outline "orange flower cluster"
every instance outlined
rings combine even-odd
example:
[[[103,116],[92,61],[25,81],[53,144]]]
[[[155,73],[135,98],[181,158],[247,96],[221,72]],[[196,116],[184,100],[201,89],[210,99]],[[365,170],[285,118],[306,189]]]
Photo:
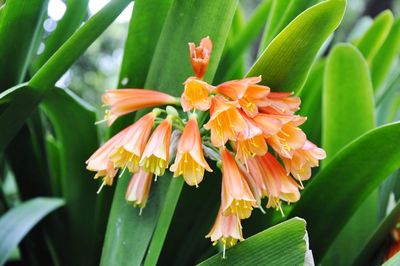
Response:
[[[306,118],[295,114],[300,105],[300,99],[289,93],[271,92],[269,87],[260,85],[261,76],[226,82],[217,86],[210,85],[203,80],[212,50],[212,42],[208,37],[203,39],[198,47],[189,43],[191,62],[195,76],[187,79],[184,83],[184,90],[180,99],[158,91],[139,89],[128,89],[112,90],[105,93],[103,100],[110,108],[105,117],[110,126],[119,116],[144,108],[165,105],[181,106],[183,111],[187,113],[187,119],[183,118],[172,106],[162,109],[156,108],[133,124],[117,134],[96,151],[87,161],[87,169],[97,172],[95,178],[103,177],[103,185],[111,185],[119,169],[128,169],[133,175],[126,193],[126,200],[141,208],[145,207],[153,177],[163,176],[168,167],[175,177],[182,176],[188,185],[197,186],[202,182],[205,171],[213,172],[204,156],[216,161],[218,165],[222,165],[222,180],[221,203],[216,221],[208,236],[214,244],[220,241],[224,248],[232,246],[243,239],[240,221],[250,217],[253,208],[261,207],[262,198],[268,198],[267,208],[272,207],[282,211],[281,206],[282,200],[289,203],[298,201],[300,197],[299,190],[303,188],[302,181],[309,179],[311,175],[311,168],[318,166],[319,160],[325,158],[325,152],[309,141],[299,126],[305,122]],[[197,124],[208,117],[208,122],[203,125]],[[182,134],[172,134],[177,131]],[[174,161],[170,166],[170,160]]]

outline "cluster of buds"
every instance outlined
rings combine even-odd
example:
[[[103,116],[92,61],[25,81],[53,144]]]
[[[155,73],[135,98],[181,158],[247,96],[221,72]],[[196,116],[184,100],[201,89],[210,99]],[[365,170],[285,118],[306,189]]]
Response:
[[[156,108],[117,134],[96,151],[87,161],[87,169],[97,172],[95,178],[102,177],[102,185],[111,185],[118,171],[127,169],[133,174],[126,193],[126,200],[141,208],[145,207],[153,177],[163,176],[168,166],[174,177],[182,176],[188,185],[197,186],[202,182],[205,171],[213,172],[205,158],[216,161],[216,166],[222,168],[221,204],[215,223],[207,237],[215,244],[220,241],[224,249],[235,245],[238,240],[243,240],[241,220],[249,218],[254,208],[261,208],[262,198],[268,197],[267,209],[272,207],[282,211],[281,205],[282,201],[290,203],[298,201],[300,197],[299,190],[303,188],[302,181],[309,179],[311,175],[311,168],[318,166],[319,160],[325,158],[325,152],[309,141],[299,126],[305,122],[306,118],[295,114],[300,105],[300,99],[291,93],[271,92],[269,87],[260,85],[261,76],[229,81],[217,86],[210,85],[203,80],[212,50],[212,41],[208,37],[201,40],[200,46],[196,47],[193,43],[189,44],[191,62],[195,76],[188,78],[184,83],[184,90],[180,99],[158,91],[140,89],[123,89],[107,91],[103,97],[104,104],[110,107],[106,115],[109,126],[120,116],[144,108],[168,105],[165,109]],[[183,111],[181,116],[171,105],[181,107]],[[199,124],[208,119],[207,124]]]

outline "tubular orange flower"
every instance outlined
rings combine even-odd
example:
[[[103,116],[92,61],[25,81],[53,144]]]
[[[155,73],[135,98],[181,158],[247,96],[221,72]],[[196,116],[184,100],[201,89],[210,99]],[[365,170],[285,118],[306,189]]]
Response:
[[[177,99],[170,95],[157,91],[142,89],[119,89],[117,90],[110,90],[105,93],[102,98],[105,105],[110,106],[110,110],[106,114],[105,118],[108,122],[108,125],[110,125],[119,117],[134,111],[149,107],[153,107],[161,105],[173,104],[177,103]]]
[[[226,216],[222,214],[222,208],[220,208],[216,219],[214,224],[212,228],[206,237],[206,238],[210,238],[214,245],[221,241],[223,248],[223,258],[225,258],[225,249],[234,246],[238,240],[242,241],[243,239],[242,231],[242,227],[240,223],[240,219],[234,215],[230,215]]]
[[[168,116],[164,121],[160,123],[151,136],[149,141],[146,146],[139,164],[145,172],[151,172],[158,176],[162,176],[167,168],[169,160],[169,150],[171,135],[172,128],[172,124],[171,120]]]
[[[183,132],[178,145],[176,158],[175,163],[171,165],[170,170],[174,172],[174,177],[182,175],[187,184],[191,186],[197,186],[202,181],[204,174],[205,169],[210,172],[212,172],[212,170],[209,166],[204,157],[202,147],[202,143],[198,126],[196,117],[192,116],[189,120]]]
[[[324,150],[318,147],[310,141],[306,140],[302,148],[294,151],[293,156],[291,159],[286,158],[282,157],[286,170],[291,173],[295,178],[301,182],[303,180],[308,180],[311,176],[311,168],[319,166],[319,160],[325,159],[326,155]]]
[[[224,215],[229,215],[236,214],[240,219],[244,219],[250,217],[253,207],[256,207],[256,201],[250,190],[250,189],[246,181],[243,177],[233,157],[227,149],[223,148],[221,151],[222,169],[222,182],[221,205],[222,210]]]
[[[285,171],[282,165],[278,162],[276,158],[269,153],[263,156],[257,156],[248,160],[250,175],[257,187],[256,193],[259,193],[261,198],[267,195],[268,199],[267,208],[274,207],[282,212],[281,205],[281,199],[289,203],[298,201],[300,199],[299,186]]]
[[[181,98],[181,103],[183,111],[187,112],[193,109],[197,109],[203,111],[209,110],[211,104],[211,100],[209,94],[214,87],[205,82],[195,78],[189,78],[184,82],[185,88]]]
[[[194,43],[189,43],[190,55],[190,59],[194,73],[199,79],[203,78],[207,69],[212,49],[212,43],[209,37],[208,37],[201,39],[200,46],[196,47]]]
[[[139,171],[139,172],[133,175],[128,186],[125,197],[128,202],[132,202],[136,208],[136,206],[138,206],[142,209],[144,208],[147,202],[151,184],[152,178],[152,173],[146,172],[142,170]]]
[[[239,104],[243,110],[249,117],[253,117],[258,114],[258,106],[263,106],[267,105],[266,98],[270,92],[270,88],[266,87],[267,86],[255,85],[261,81],[261,76],[256,77],[252,77],[238,80],[229,81],[217,86],[216,91],[228,97],[233,100],[238,100]]]
[[[306,135],[298,126],[305,122],[306,118],[299,116],[279,116],[285,119],[289,118],[283,123],[285,123],[282,127],[280,132],[267,138],[267,142],[280,156],[288,158],[292,158],[294,151],[302,148],[306,140]]]
[[[139,162],[152,129],[156,115],[152,112],[151,112],[144,116],[135,123],[122,131],[123,135],[119,145],[110,155],[110,160],[113,161],[115,167],[123,168],[127,167],[131,173],[135,173],[139,171]]]
[[[270,92],[267,96],[265,100],[266,105],[260,107],[260,111],[265,113],[280,114],[291,115],[293,114],[300,109],[299,107],[301,103],[301,101],[299,97],[294,97],[292,92]]]
[[[210,111],[210,119],[207,124],[204,125],[204,128],[211,129],[211,141],[213,145],[217,147],[224,146],[228,139],[235,141],[238,132],[242,131],[246,127],[246,123],[240,114],[237,108],[238,104],[235,102],[228,101],[221,96],[215,96],[212,100]]]
[[[274,116],[267,114],[261,114],[262,113],[259,114],[253,118],[254,123],[261,129],[265,137],[268,137],[277,134],[281,129],[283,124],[281,120],[274,117]]]
[[[253,123],[246,115],[242,113],[242,117],[243,117],[246,123],[246,128],[242,131],[238,133],[236,144],[236,158],[247,165],[247,159],[248,159],[257,155],[264,155],[268,150],[267,146],[262,130]]]

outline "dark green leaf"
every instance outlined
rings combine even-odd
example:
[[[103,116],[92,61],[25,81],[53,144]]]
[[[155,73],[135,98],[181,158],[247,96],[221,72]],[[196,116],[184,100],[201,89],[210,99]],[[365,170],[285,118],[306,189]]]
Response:
[[[44,51],[37,57],[33,65],[34,71],[37,71],[57,50],[75,31],[82,23],[85,18],[87,14],[87,5],[89,0],[66,0],[66,10],[61,20],[57,22],[57,26],[55,30],[48,36],[44,43],[45,47]]]
[[[32,0],[28,1],[22,0],[15,0],[13,1],[8,1],[6,5],[2,7],[2,16],[0,22],[0,58],[3,58],[0,62],[0,92],[21,82],[22,82],[26,72],[35,37],[41,24],[42,19],[47,7],[48,0]]]
[[[29,82],[27,87],[17,94],[8,105],[1,107],[3,110],[0,115],[0,122],[5,130],[0,130],[0,151],[2,151],[8,143],[18,131],[25,121],[40,102],[47,91],[53,87],[55,83],[73,63],[97,38],[112,22],[129,3],[131,0],[115,0],[111,2],[95,15],[70,38],[60,48],[32,78]],[[8,94],[10,96],[15,94]]]
[[[3,265],[6,261],[12,250],[16,248],[19,243],[30,230],[42,219],[48,214],[58,208],[64,205],[64,200],[53,198],[36,198],[25,202],[18,206],[10,210],[0,217],[0,240],[1,238],[0,247],[0,265]]]

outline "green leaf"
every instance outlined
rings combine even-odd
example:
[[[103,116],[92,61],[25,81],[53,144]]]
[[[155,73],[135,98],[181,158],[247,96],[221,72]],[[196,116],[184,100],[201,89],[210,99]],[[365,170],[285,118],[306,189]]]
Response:
[[[21,0],[16,0],[12,1],[8,1],[7,4],[2,7],[2,14],[0,22],[0,58],[3,58],[0,62],[0,92],[5,90],[23,81],[27,68],[29,56],[32,51],[34,40],[40,26],[47,7],[48,0],[33,0],[29,1]]]
[[[3,111],[0,115],[0,122],[3,126],[5,130],[0,130],[0,151],[2,151],[8,143],[18,131],[30,114],[38,105],[47,91],[53,87],[55,83],[79,57],[97,38],[112,22],[122,11],[128,5],[131,0],[113,0],[87,22],[74,34],[60,48],[32,78],[29,82],[28,87],[22,90],[22,94],[17,93],[16,97],[7,105],[2,107]]]
[[[323,125],[322,131],[323,139],[323,147],[327,154],[327,159],[323,162],[325,166],[330,159],[334,157],[337,151],[356,138],[371,129],[375,128],[374,111],[373,90],[367,63],[360,52],[353,46],[349,44],[339,44],[331,52],[328,58],[325,71],[323,95],[323,113],[322,117]],[[378,223],[378,191],[376,190],[366,199],[339,234],[326,256],[324,264],[333,263],[338,263],[344,265],[349,265],[357,255],[360,248],[368,236],[368,232],[372,231]],[[343,252],[343,246],[347,247],[346,252]]]
[[[0,217],[0,240],[1,238],[0,247],[0,265],[4,264],[11,253],[28,232],[42,219],[48,214],[58,208],[64,205],[64,200],[53,198],[36,198],[25,202],[18,206],[11,209]]]
[[[169,0],[162,1],[158,0],[140,0],[135,2],[133,14],[129,28],[128,37],[125,46],[124,55],[120,75],[120,85],[127,88],[132,87],[139,88],[144,87],[147,75],[162,28],[170,7],[173,1]]]
[[[321,60],[316,62],[312,68],[305,84],[301,92],[300,96],[301,100],[301,108],[298,113],[303,116],[307,117],[307,122],[301,126],[302,130],[307,134],[307,138],[311,141],[319,146],[321,142],[322,116],[321,112],[322,106],[322,95],[323,79],[326,60]]]
[[[341,0],[332,0],[323,2],[312,7],[302,13],[294,20],[273,40],[247,74],[247,76],[253,76],[262,75],[262,84],[269,85],[273,91],[293,91],[298,92],[304,84],[310,69],[320,48],[326,40],[338,26],[342,18],[344,11],[346,2]]]
[[[378,91],[383,84],[387,78],[390,72],[393,67],[393,64],[398,55],[400,51],[400,17],[394,23],[385,41],[382,45],[379,50],[373,58],[370,65],[371,69],[371,74],[373,86],[375,91]]]
[[[205,1],[191,1],[175,0],[172,5],[165,22],[154,53],[146,82],[144,87],[156,89],[177,95],[183,90],[182,83],[192,74],[187,43],[193,41],[198,43],[202,37],[210,36],[214,46],[207,74],[205,79],[211,82],[220,58],[229,30],[236,7],[237,1],[226,2],[209,0]],[[125,190],[129,181],[126,175],[118,182],[114,198],[101,261],[102,265],[131,263],[136,265],[142,263],[145,253],[149,247],[146,259],[151,264],[157,261],[162,246],[159,242],[163,243],[183,184],[182,180],[171,180],[171,174],[166,174],[153,184],[148,204],[141,215],[124,201]],[[166,195],[170,195],[169,199],[173,204],[164,205]],[[162,209],[162,215],[157,225],[157,220]],[[149,246],[152,237],[152,242]]]
[[[258,52],[259,56],[260,55],[268,45],[276,34],[278,33],[278,26],[285,13],[285,12],[288,8],[290,1],[289,1],[272,0],[271,7],[271,9],[269,13],[268,19],[266,23],[262,38],[260,44]]]
[[[379,225],[375,230],[371,232],[368,240],[362,248],[357,258],[354,262],[354,265],[364,265],[368,264],[380,246],[382,245],[392,229],[395,228],[397,222],[400,214],[400,202],[397,202],[396,206],[393,209],[389,214]]]
[[[356,45],[361,52],[369,63],[371,61],[380,48],[384,42],[392,26],[393,22],[393,15],[390,10],[386,10],[378,15],[369,29],[368,29],[357,43]]]
[[[275,0],[275,7],[271,15],[271,20],[266,26],[266,30],[263,37],[260,45],[259,52],[260,54],[264,50],[275,36],[280,32],[297,16],[306,9],[318,2],[318,0],[304,0],[300,1],[296,0],[287,1]]]
[[[297,265],[304,265],[307,248],[306,243],[306,222],[302,219],[298,218],[294,218],[270,228],[251,237],[231,248],[226,251],[226,259],[222,259],[222,254],[218,254],[199,264],[200,266],[213,265]]]
[[[400,132],[400,123],[393,123],[370,131],[353,141],[345,147],[332,158],[330,163],[317,174],[303,192],[302,198],[294,207],[289,217],[299,216],[307,220],[310,237],[310,242],[317,263],[320,262],[323,256],[338,234],[343,227],[357,209],[373,190],[377,188],[382,181],[391,173],[395,171],[400,165],[400,147],[393,143],[397,143]]]
[[[74,33],[76,29],[80,26],[87,15],[87,10],[88,0],[66,0],[66,10],[61,20],[57,21],[57,26],[55,30],[48,36],[44,43],[45,47],[44,51],[37,57],[33,65],[33,68],[35,72],[48,60],[67,39]]]
[[[324,161],[325,164],[345,145],[367,131],[375,127],[374,116],[374,105],[372,85],[367,64],[361,53],[353,46],[349,44],[339,44],[331,52],[328,58],[325,70],[323,97],[323,135],[322,146],[327,153],[327,157]]]
[[[98,146],[97,130],[94,124],[96,120],[96,115],[94,110],[69,90],[56,88],[49,91],[45,99],[40,106],[49,120],[54,132],[54,137],[58,147],[59,165],[54,166],[59,168],[60,175],[56,177],[59,181],[61,186],[61,195],[65,198],[67,203],[68,219],[67,225],[71,230],[69,234],[70,240],[73,245],[69,247],[71,253],[74,254],[74,261],[78,261],[83,264],[91,263],[98,258],[100,250],[101,242],[97,243],[97,234],[104,234],[105,225],[105,216],[102,221],[96,221],[96,212],[100,211],[95,208],[102,202],[96,194],[97,184],[92,180],[93,174],[85,169],[84,163]],[[78,243],[74,243],[74,239],[78,239],[81,235],[86,235]],[[74,133],[70,134],[73,127]],[[108,211],[109,206],[106,206]]]
[[[233,43],[229,44],[227,48],[225,49],[220,63],[217,70],[215,83],[219,83],[227,80],[227,79],[235,70],[240,62],[241,56],[247,47],[255,40],[259,33],[262,29],[268,17],[271,5],[272,0],[263,0],[256,9],[245,26],[234,39]]]

